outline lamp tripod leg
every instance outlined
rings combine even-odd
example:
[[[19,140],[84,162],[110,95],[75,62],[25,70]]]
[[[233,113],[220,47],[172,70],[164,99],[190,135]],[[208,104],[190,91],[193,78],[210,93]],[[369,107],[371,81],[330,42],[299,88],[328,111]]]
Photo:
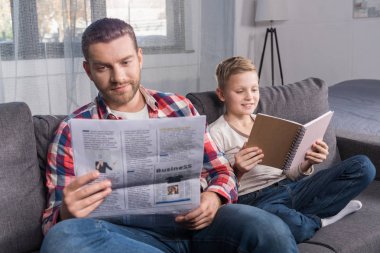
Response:
[[[279,48],[278,43],[277,33],[275,27],[273,33],[274,31],[274,33],[276,45],[278,59],[279,65],[280,74],[281,78],[281,84],[284,85],[283,74],[281,60]]]
[[[276,29],[271,27],[271,72],[272,82],[272,86],[274,86],[274,59],[273,44],[273,35],[275,31],[275,30]]]
[[[269,28],[267,28],[264,42],[263,49],[260,62],[258,77],[260,78],[262,69],[262,67],[264,59],[266,46],[267,42],[268,34],[270,33]]]

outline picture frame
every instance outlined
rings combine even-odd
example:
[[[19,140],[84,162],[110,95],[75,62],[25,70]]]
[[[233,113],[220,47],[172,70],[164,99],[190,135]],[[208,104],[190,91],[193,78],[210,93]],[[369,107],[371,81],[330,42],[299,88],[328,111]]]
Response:
[[[373,18],[380,17],[380,0],[353,0],[353,18]]]

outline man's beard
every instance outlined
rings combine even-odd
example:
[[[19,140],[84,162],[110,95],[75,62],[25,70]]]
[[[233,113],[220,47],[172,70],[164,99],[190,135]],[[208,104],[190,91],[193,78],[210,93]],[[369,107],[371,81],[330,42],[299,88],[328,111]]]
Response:
[[[124,106],[131,101],[139,90],[140,86],[140,81],[138,80],[132,80],[134,81],[130,81],[126,84],[131,87],[131,89],[128,93],[120,94],[116,94],[111,91],[106,94],[103,94],[105,100],[109,107],[110,106],[115,107]]]

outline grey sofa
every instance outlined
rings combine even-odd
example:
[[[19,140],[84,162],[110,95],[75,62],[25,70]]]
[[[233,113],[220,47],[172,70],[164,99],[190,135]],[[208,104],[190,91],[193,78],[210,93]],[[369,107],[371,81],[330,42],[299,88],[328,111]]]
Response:
[[[41,230],[41,216],[46,204],[45,199],[46,192],[44,181],[47,148],[56,128],[63,117],[50,115],[32,116],[27,104],[15,102],[11,103],[0,104],[0,249],[0,253],[38,252],[43,238]],[[299,245],[300,252],[360,252],[367,253],[380,251],[380,181],[375,181],[358,198],[363,202],[364,206],[359,212],[349,216],[338,222],[319,231],[310,241]],[[261,88],[261,98],[259,110],[265,112],[303,122],[315,117],[328,109],[327,97],[328,93],[327,87],[320,79],[309,79],[298,83],[282,86]],[[367,153],[380,170],[380,147],[376,145],[371,145],[357,141],[353,142],[349,139],[335,138],[334,129],[330,128],[326,136],[330,146],[331,155],[326,164],[331,164],[356,153]],[[223,107],[218,101],[213,92],[187,94],[201,114],[206,114],[209,122],[215,120],[223,111]]]

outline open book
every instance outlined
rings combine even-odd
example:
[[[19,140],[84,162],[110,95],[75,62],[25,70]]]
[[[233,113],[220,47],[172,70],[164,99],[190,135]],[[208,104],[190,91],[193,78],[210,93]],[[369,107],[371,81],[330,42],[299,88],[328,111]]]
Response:
[[[303,125],[296,122],[280,118],[264,114],[257,114],[256,118],[247,143],[248,147],[256,146],[262,149],[264,154],[263,160],[261,164],[278,168],[285,170],[296,168],[305,160],[305,152],[310,149],[312,144],[318,139],[322,139],[325,133],[333,114],[333,111],[329,111],[319,117]]]

